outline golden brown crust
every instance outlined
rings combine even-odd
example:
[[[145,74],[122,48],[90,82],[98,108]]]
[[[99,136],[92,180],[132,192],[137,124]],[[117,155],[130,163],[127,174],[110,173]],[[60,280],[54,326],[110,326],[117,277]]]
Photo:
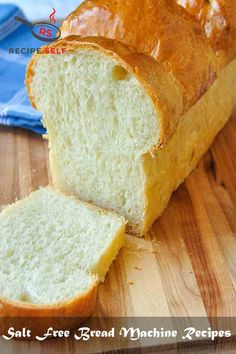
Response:
[[[206,36],[199,23],[180,6],[176,4],[174,0],[101,0],[93,1],[87,0],[80,5],[64,22],[61,29],[63,37],[72,34],[79,35],[83,37],[92,36],[100,36],[115,39],[135,48],[139,51],[153,56],[163,67],[166,72],[171,72],[182,85],[184,89],[184,105],[185,111],[195,103],[207,90],[214,80],[217,74],[217,59],[215,54],[209,45]]]
[[[215,137],[230,117],[236,96],[236,58],[220,71],[219,76],[204,96],[182,117],[181,121],[172,137],[166,146],[156,151],[154,155],[147,154],[143,155],[143,165],[146,176],[146,207],[143,233],[148,232],[154,221],[161,216],[169,201],[173,193],[195,167],[205,152],[207,151]]]
[[[220,55],[228,62],[236,56],[236,0],[177,0],[177,2],[187,10],[191,14],[196,17],[205,31],[205,33],[213,49]]]
[[[41,335],[45,333],[49,327],[53,327],[56,329],[71,329],[78,325],[91,315],[96,303],[97,291],[98,286],[97,281],[94,281],[90,288],[82,294],[67,301],[51,305],[39,305],[10,300],[5,298],[0,298],[0,333],[6,333],[9,328],[13,326],[15,329],[23,327],[26,327],[32,331],[32,336]]]
[[[158,63],[150,56],[137,52],[136,49],[127,46],[117,41],[99,37],[81,38],[77,36],[70,36],[65,39],[56,42],[48,46],[43,47],[42,49],[51,47],[66,48],[67,52],[82,49],[89,49],[98,51],[116,59],[125,69],[135,75],[141,83],[154,103],[157,111],[157,116],[160,133],[159,140],[153,149],[164,145],[173,133],[183,112],[183,89],[180,83],[173,78],[172,74],[166,73]],[[46,54],[35,54],[28,65],[26,76],[26,83],[28,92],[32,105],[36,108],[36,103],[30,89],[31,81],[34,74],[34,67],[37,61],[41,56]]]

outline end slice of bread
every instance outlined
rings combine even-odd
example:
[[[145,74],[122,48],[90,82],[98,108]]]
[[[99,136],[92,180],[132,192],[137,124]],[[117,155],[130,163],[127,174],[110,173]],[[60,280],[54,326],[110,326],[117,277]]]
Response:
[[[28,197],[4,209],[0,215],[0,317],[6,316],[13,317],[68,317],[72,316],[78,320],[90,316],[95,304],[98,281],[103,281],[111,263],[116,256],[124,241],[125,219],[105,211],[55,191],[51,188],[47,187],[34,192]]]

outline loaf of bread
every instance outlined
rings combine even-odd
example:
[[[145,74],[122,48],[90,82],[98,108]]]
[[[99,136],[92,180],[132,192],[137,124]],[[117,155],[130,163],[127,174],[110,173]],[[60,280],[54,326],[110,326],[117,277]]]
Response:
[[[228,11],[235,10],[234,0],[224,1],[232,5],[222,7],[222,17],[227,28],[218,26],[218,32],[209,30],[217,20],[208,5],[204,21],[197,15],[202,14],[200,6],[197,13],[186,1],[181,1],[182,7],[174,0],[98,0],[85,2],[65,20],[62,26],[63,39],[51,44],[57,48],[66,48],[66,53],[62,55],[35,54],[29,64],[26,79],[29,96],[33,105],[43,113],[44,124],[48,132],[50,151],[50,161],[53,179],[57,188],[101,207],[111,209],[128,220],[128,230],[134,234],[141,235],[148,231],[155,219],[161,215],[173,192],[192,170],[209,147],[216,135],[227,121],[231,113],[236,92],[236,66],[235,53],[236,45],[234,17]]]
[[[25,199],[5,208],[0,215],[0,257],[1,261],[0,274],[0,328],[2,329],[4,322],[4,318],[9,319],[10,326],[14,323],[19,324],[20,318],[25,318],[24,326],[28,325],[32,331],[39,333],[52,326],[69,329],[77,325],[91,314],[96,302],[97,284],[104,279],[105,275],[123,243],[125,223],[124,219],[112,213],[103,211],[84,202],[80,202],[73,197],[65,196],[48,187],[35,192]]]

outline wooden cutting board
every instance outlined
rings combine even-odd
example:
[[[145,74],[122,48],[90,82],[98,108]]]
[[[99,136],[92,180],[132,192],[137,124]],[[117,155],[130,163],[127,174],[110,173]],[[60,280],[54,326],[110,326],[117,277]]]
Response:
[[[104,284],[99,287],[98,302],[95,316],[157,316],[178,317],[213,316],[236,317],[236,239],[236,114],[218,136],[210,149],[193,172],[174,194],[164,214],[154,225],[150,233],[143,240],[127,235],[127,243],[117,259],[113,264]],[[36,135],[19,129],[0,127],[0,205],[5,205],[23,197],[40,186],[47,185],[50,181],[47,141]],[[62,349],[61,342],[49,341],[41,350],[38,343],[27,343],[11,341],[12,344],[0,343],[4,349],[4,354],[15,353],[31,353],[54,353],[53,349],[57,348],[55,353],[100,352],[106,348],[102,344],[79,351],[79,346],[67,345]]]

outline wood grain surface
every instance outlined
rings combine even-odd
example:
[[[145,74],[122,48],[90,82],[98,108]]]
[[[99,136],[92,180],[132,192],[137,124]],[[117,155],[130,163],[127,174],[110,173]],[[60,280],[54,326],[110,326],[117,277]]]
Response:
[[[215,140],[211,148],[193,172],[174,194],[166,210],[160,219],[156,221],[151,231],[144,240],[127,235],[127,243],[112,266],[104,284],[99,287],[98,302],[94,315],[98,317],[115,316],[197,317],[236,317],[236,239],[236,158],[236,116],[235,114]],[[0,127],[0,205],[3,206],[27,195],[33,190],[50,183],[47,141],[36,135],[19,129]],[[88,344],[75,347],[73,342],[65,340],[64,345],[57,341],[50,341],[46,344],[19,342],[4,343],[0,341],[0,353],[73,353],[101,352],[106,349],[103,344],[98,343],[92,348]],[[175,346],[162,352],[176,352],[176,342]],[[155,352],[150,349],[146,352]],[[191,352],[195,352],[193,346]]]

